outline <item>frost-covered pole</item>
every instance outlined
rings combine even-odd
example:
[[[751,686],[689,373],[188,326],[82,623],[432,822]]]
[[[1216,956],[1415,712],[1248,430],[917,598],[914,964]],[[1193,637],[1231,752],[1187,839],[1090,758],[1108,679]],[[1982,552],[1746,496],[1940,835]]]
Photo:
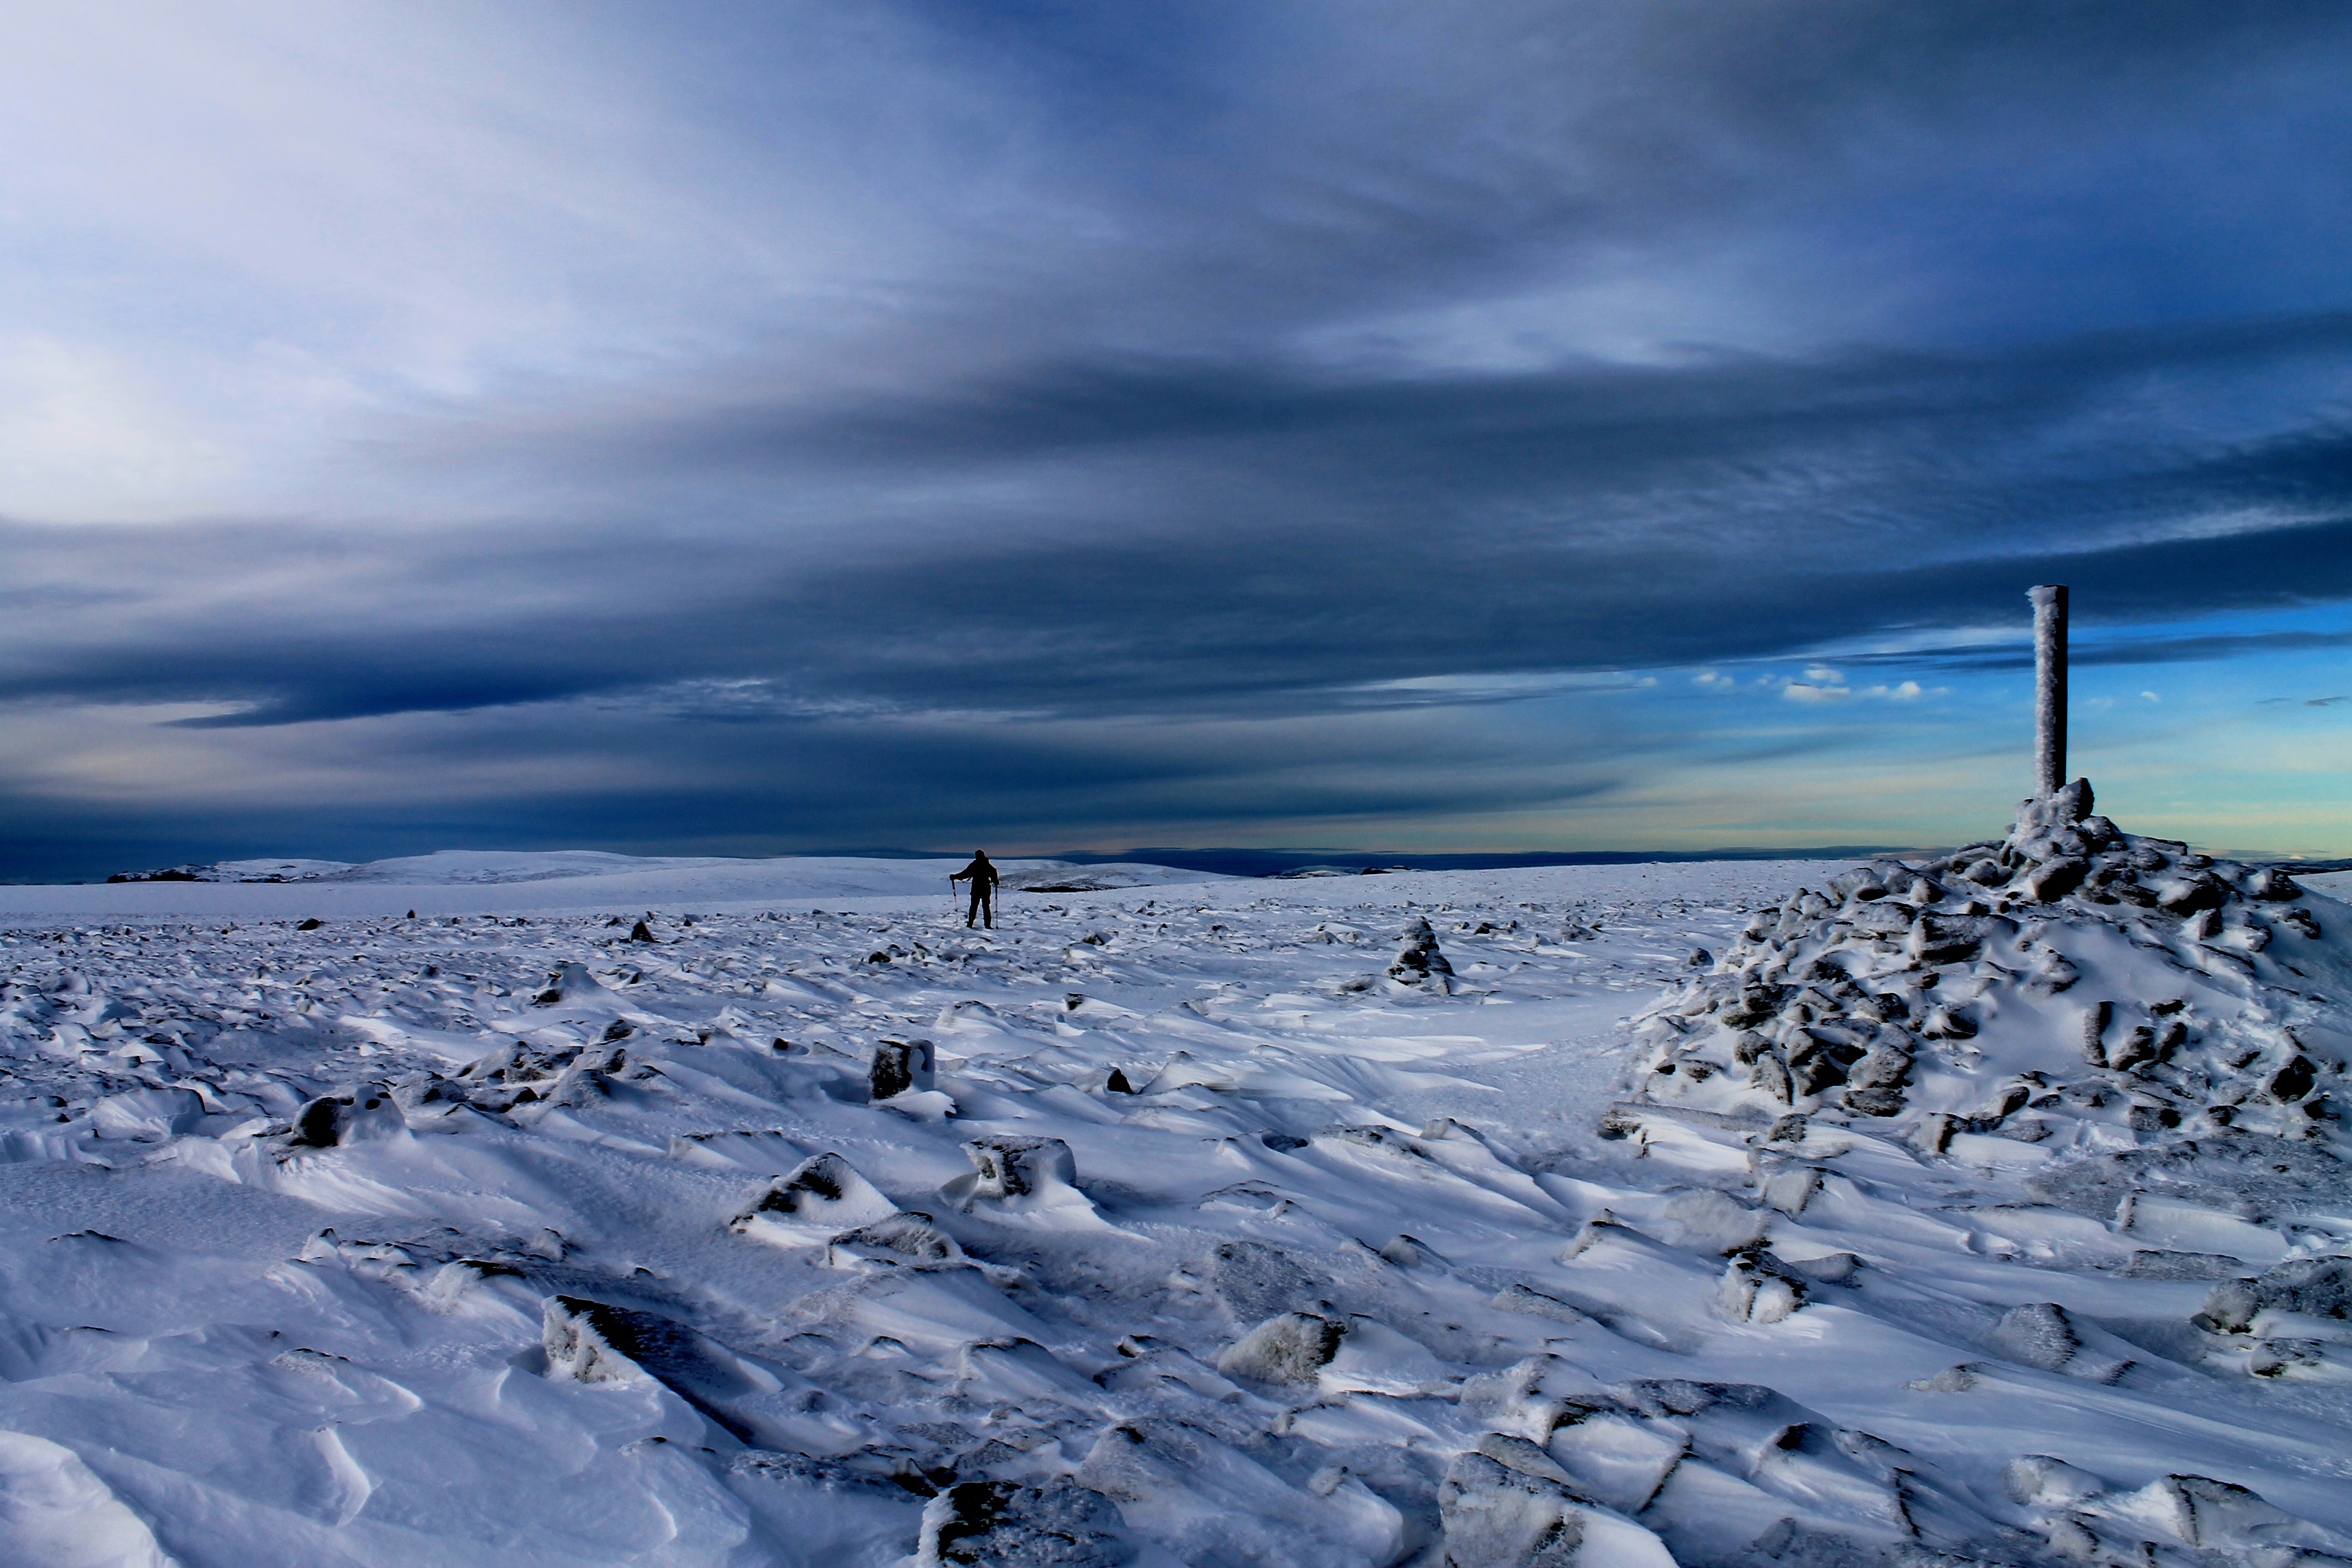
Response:
[[[2043,799],[2055,794],[2065,784],[2066,743],[2068,589],[2063,585],[2035,585],[2028,591],[2035,609],[2036,717],[2036,795]]]

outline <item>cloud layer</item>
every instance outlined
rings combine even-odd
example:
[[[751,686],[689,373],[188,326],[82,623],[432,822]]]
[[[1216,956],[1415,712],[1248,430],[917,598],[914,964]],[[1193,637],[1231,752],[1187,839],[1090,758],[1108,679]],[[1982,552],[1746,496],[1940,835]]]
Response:
[[[2352,637],[2352,300],[2341,280],[2352,18],[2308,5],[1491,5],[1439,25],[1414,7],[974,5],[590,7],[558,32],[452,6],[405,19],[263,6],[199,33],[173,7],[103,7],[41,21],[0,74],[25,158],[0,179],[27,240],[0,268],[1,795],[20,828],[0,874],[82,874],[148,847],[329,853],[484,841],[774,847],[895,842],[1350,842],[1463,847],[1802,841],[1827,799],[1900,838],[1933,839],[2003,808],[2025,584],[2072,584],[2084,667],[2189,668],[2204,707],[2166,704],[2173,752],[2341,687],[2306,668]],[[2228,802],[2165,773],[2146,806],[2227,833]],[[1866,780],[1924,766],[1942,781],[1906,818]],[[2346,805],[2305,792],[2306,847],[2343,830]],[[1643,671],[1727,670],[1721,700]],[[2266,731],[2263,745],[2326,752],[2334,735]],[[2146,731],[2116,729],[2113,767],[2129,773]],[[2280,801],[2243,816],[2277,838]]]

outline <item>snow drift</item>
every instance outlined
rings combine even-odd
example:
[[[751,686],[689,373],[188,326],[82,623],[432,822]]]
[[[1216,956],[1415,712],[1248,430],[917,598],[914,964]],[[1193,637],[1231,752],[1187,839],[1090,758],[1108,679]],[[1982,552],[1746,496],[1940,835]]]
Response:
[[[173,886],[68,889],[119,900],[103,918],[0,930],[0,1560],[89,1563],[1184,1564],[1273,1568],[2127,1563],[2251,1568],[2348,1561],[2352,1205],[2336,1115],[2347,1033],[2344,908],[2281,877],[2118,832],[2079,790],[1994,842],[1926,865],[1859,865],[1792,896],[1806,863],[1594,868],[1192,885],[1024,899],[1006,930],[967,932],[944,902],[548,915],[514,886],[518,911],[190,922],[135,913]],[[300,883],[212,893],[320,897]]]

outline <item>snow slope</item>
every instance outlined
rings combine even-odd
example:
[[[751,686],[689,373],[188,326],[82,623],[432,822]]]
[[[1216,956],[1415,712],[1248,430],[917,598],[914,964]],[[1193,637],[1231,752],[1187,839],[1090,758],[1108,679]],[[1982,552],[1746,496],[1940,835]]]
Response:
[[[969,933],[936,897],[653,900],[639,884],[584,915],[586,878],[444,890],[509,906],[392,920],[289,901],[183,920],[138,900],[159,894],[298,899],[383,889],[175,885],[60,889],[94,901],[1,926],[0,1561],[93,1564],[1189,1564],[2319,1563],[2352,1559],[2347,1323],[2326,1269],[2352,1243],[2328,1092],[2343,1052],[2352,912],[2319,895],[2236,902],[2208,935],[2159,909],[2125,925],[2055,903],[2028,942],[1929,962],[1975,1036],[1920,1041],[1893,1119],[1845,1104],[1854,1076],[1759,1107],[1721,1009],[1822,960],[1869,957],[1891,868],[1805,903],[1835,865],[1749,862],[1238,881],[1012,900],[1004,930]],[[2135,1008],[2180,996],[2197,1035],[2148,1071],[2090,1067],[2057,1015],[2095,991],[2124,1040]],[[2118,1107],[2018,1105],[1985,1131],[1932,1123],[1972,1074],[1994,1090],[2063,1048]],[[2129,1114],[2141,1099],[2203,1109],[2275,1083],[2279,1063],[2225,1064],[2263,1029],[2294,1033],[2318,1081],[2214,1128]],[[1860,1015],[1826,973],[1770,997],[1786,1072],[1788,1032]],[[2079,970],[2071,990],[2035,994],[2045,947]],[[2208,1075],[2192,1107],[2175,1064]]]
[[[688,911],[730,905],[883,897],[950,900],[948,877],[969,858],[907,860],[842,857],[785,857],[771,858],[642,858],[588,851],[529,852],[445,851],[369,863],[253,861],[195,868],[200,879],[65,886],[0,885],[0,920],[13,916],[160,916],[304,919],[504,912],[629,907]],[[999,864],[1007,889],[1036,886],[1111,889],[1220,880],[1220,874],[1130,863],[1084,865],[1048,859],[1010,859]],[[226,874],[243,868],[268,874],[284,866],[330,867],[270,881],[243,881]]]

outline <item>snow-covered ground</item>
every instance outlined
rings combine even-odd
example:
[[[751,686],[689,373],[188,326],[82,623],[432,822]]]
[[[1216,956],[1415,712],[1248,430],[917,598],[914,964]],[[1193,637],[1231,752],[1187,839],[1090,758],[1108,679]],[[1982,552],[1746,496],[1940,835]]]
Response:
[[[0,1562],[52,1564],[889,1564],[898,1561],[1232,1565],[2104,1563],[2317,1564],[2352,1557],[2352,1325],[2346,1324],[2352,1210],[2332,1117],[2352,1022],[2352,910],[2100,829],[2049,823],[1962,866],[1864,872],[1819,862],[1572,868],[1008,894],[1002,930],[966,931],[929,864],[835,863],[826,884],[729,881],[737,862],[505,883],[353,881],[0,889]]]
[[[590,851],[446,851],[355,865],[331,861],[251,860],[185,868],[191,878],[89,885],[0,885],[0,916],[189,916],[249,919],[436,915],[675,906],[683,909],[882,897],[949,905],[950,875],[968,863],[968,856],[941,860],[787,856],[774,858],[640,858]],[[1076,864],[1053,859],[1007,859],[998,865],[1006,888],[1112,889],[1224,880],[1219,874],[1132,863]]]

